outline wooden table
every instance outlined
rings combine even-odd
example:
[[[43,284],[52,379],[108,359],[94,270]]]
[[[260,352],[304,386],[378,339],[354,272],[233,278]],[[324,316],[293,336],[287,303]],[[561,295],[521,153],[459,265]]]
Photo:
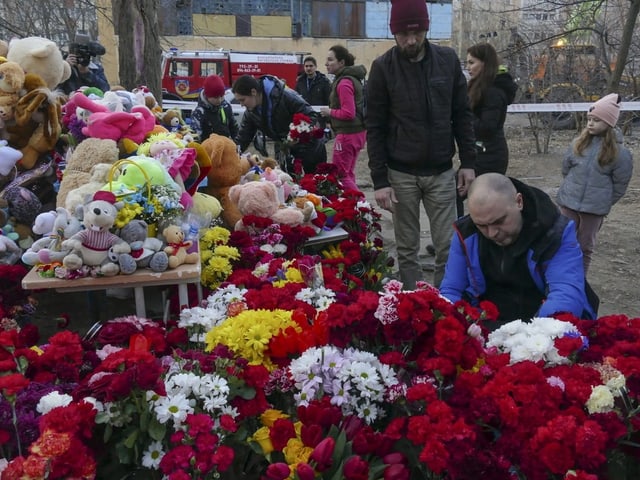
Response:
[[[197,284],[200,288],[200,262],[193,264],[184,264],[176,268],[159,273],[146,269],[140,269],[130,275],[118,275],[110,277],[91,277],[69,280],[54,278],[46,278],[39,275],[35,266],[22,280],[22,288],[26,290],[53,289],[61,293],[103,290],[111,288],[133,288],[135,297],[136,315],[140,317],[146,317],[146,310],[144,294],[144,287],[163,286],[177,285],[180,308],[189,307],[188,292],[187,284]],[[199,298],[202,290],[198,287]]]

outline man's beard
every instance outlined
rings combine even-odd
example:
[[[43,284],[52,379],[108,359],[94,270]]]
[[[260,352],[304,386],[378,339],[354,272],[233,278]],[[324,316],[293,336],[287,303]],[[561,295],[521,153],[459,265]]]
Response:
[[[409,60],[415,60],[419,58],[423,51],[425,44],[424,42],[420,42],[422,43],[406,47],[400,47],[400,51],[403,56]]]

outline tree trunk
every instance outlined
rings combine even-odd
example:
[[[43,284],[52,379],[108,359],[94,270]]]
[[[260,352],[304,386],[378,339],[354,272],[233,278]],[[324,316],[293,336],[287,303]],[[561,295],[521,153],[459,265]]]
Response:
[[[630,48],[633,34],[639,13],[640,13],[640,0],[631,0],[624,27],[620,46],[617,55],[615,68],[612,74],[609,86],[610,91],[614,92],[618,91],[621,78],[627,62],[628,55]]]
[[[116,31],[119,36],[119,62],[120,82],[125,89],[130,90],[143,85],[148,87],[158,101],[161,101],[161,50],[159,38],[159,27],[157,19],[157,2],[153,0],[113,0],[113,15]]]

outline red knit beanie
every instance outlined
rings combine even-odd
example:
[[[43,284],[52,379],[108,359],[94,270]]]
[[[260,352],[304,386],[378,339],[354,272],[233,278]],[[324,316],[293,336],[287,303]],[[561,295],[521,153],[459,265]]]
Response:
[[[405,31],[411,31],[428,30],[429,26],[429,18],[425,0],[392,0],[390,19],[390,30],[393,35]]]
[[[204,83],[204,88],[203,86],[205,97],[208,98],[223,97],[225,92],[225,88],[223,80],[218,76],[214,74],[206,77]]]
[[[620,105],[621,97],[616,93],[612,93],[607,95],[596,102],[591,106],[588,112],[589,114],[594,116],[601,120],[611,127],[615,127],[619,118],[620,112]]]

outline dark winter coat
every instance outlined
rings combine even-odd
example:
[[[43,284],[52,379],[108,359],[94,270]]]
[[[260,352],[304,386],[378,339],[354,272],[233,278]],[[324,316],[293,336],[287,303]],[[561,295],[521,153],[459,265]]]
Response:
[[[259,129],[269,138],[280,144],[284,142],[289,134],[290,126],[294,113],[302,113],[314,120],[319,116],[308,103],[296,92],[286,87],[283,81],[271,75],[265,75],[258,79],[262,87],[262,104],[252,110],[245,111],[236,140],[242,152],[247,149]],[[318,163],[325,162],[327,157],[325,145],[320,139],[314,139],[311,143],[294,145],[290,150],[294,157],[302,159],[306,172],[312,172]]]
[[[316,74],[312,80],[308,81],[307,75],[303,73],[297,79],[295,89],[310,105],[315,106],[313,105],[325,106],[329,104],[329,96],[331,89],[331,82],[326,75],[316,71]]]
[[[425,58],[419,62],[411,62],[400,54],[397,47],[393,47],[373,62],[367,84],[367,116],[366,121],[369,162],[374,190],[390,186],[387,176],[389,169],[420,176],[438,175],[453,167],[452,160],[456,152],[456,143],[462,168],[474,168],[476,155],[473,127],[473,117],[469,104],[466,79],[461,68],[459,58],[453,49],[427,43]]]
[[[476,161],[476,175],[489,172],[496,172],[504,174],[507,170],[509,154],[508,147],[503,128],[505,122],[508,105],[513,102],[518,87],[508,72],[504,72],[497,75],[493,84],[484,94],[479,105],[473,108],[474,120],[474,130],[478,155]]]
[[[535,310],[521,313],[513,318],[503,319],[509,321],[519,318],[525,321],[534,316],[545,317],[560,312],[569,312],[583,319],[595,319],[597,315],[597,296],[588,297],[592,292],[586,283],[582,259],[582,253],[576,237],[576,228],[574,222],[561,215],[557,208],[547,194],[538,189],[512,179],[517,191],[523,195],[523,231],[527,235],[518,240],[525,256],[526,271],[520,274],[529,274],[543,299]],[[440,288],[441,294],[453,302],[463,299],[477,306],[481,300],[493,300],[485,296],[487,285],[482,266],[484,262],[481,252],[486,250],[482,245],[491,241],[482,236],[468,215],[454,223],[454,232],[444,278]],[[515,287],[512,292],[513,302],[517,303],[519,293]],[[524,305],[529,303],[527,298],[521,298]],[[507,256],[509,246],[503,249]]]
[[[238,126],[233,114],[232,106],[225,100],[218,106],[209,103],[202,90],[199,96],[198,103],[191,116],[191,127],[195,132],[199,134],[200,141],[204,141],[213,133],[234,139],[238,133]]]

